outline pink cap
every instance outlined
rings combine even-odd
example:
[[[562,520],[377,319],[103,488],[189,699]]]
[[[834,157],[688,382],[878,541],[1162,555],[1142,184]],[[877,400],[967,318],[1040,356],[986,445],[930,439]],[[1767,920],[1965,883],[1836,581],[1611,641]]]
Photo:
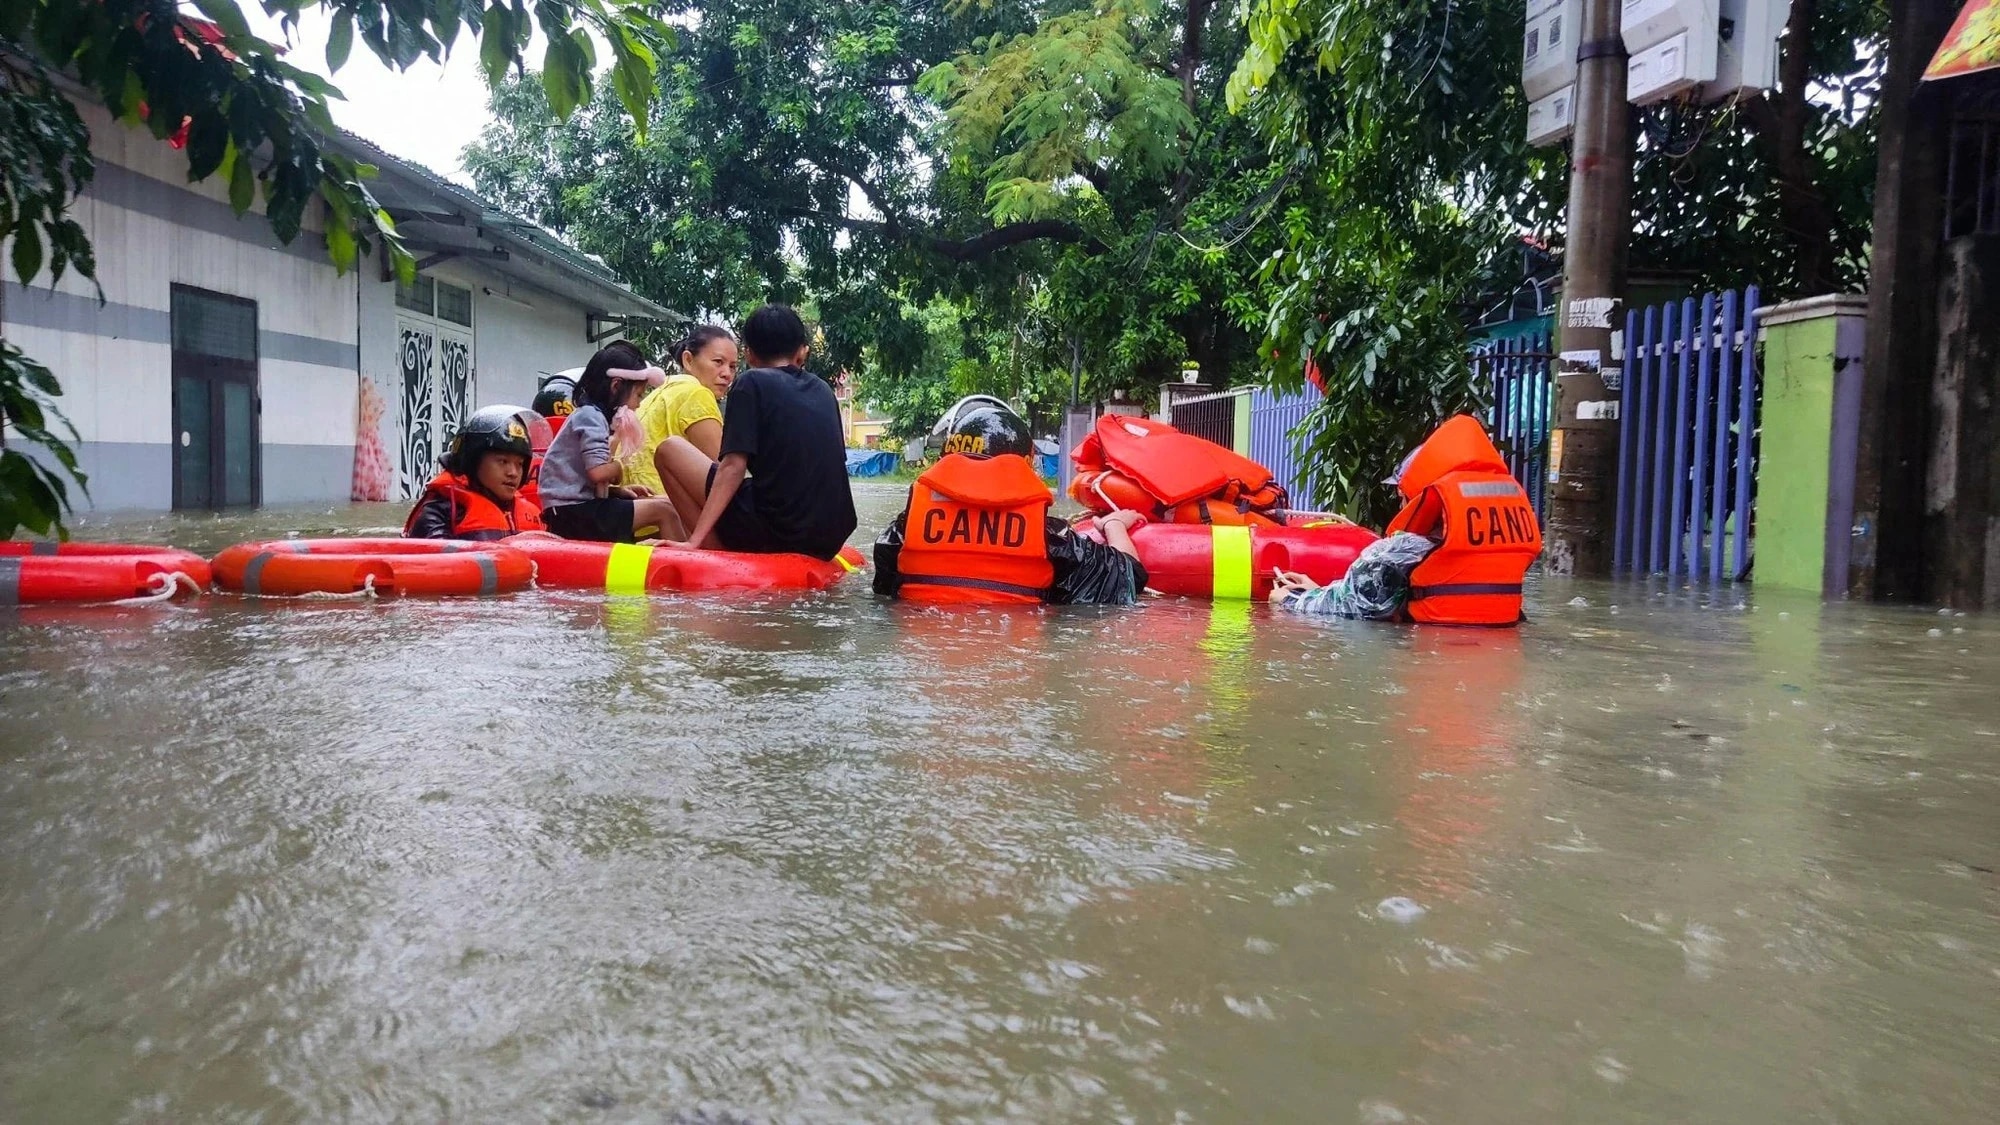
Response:
[[[649,387],[657,387],[663,384],[666,377],[664,371],[656,366],[649,366],[643,369],[633,369],[615,368],[607,369],[607,375],[613,379],[646,383]]]

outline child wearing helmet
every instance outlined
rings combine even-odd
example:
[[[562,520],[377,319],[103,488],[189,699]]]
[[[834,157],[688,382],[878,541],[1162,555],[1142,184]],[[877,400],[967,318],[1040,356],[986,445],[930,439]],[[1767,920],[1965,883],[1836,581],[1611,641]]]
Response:
[[[927,603],[1133,604],[1149,580],[1129,534],[1144,519],[1137,512],[1122,511],[1098,518],[1105,543],[1083,538],[1061,519],[1047,515],[1053,496],[1031,467],[1032,444],[1025,423],[1008,409],[982,405],[959,415],[944,442],[944,456],[917,479],[906,507],[875,543],[874,589],[879,594]]]
[[[474,412],[454,436],[437,475],[428,484],[406,521],[403,536],[413,538],[491,540],[544,527],[537,506],[522,494],[534,446],[534,429],[547,426],[534,412],[510,405],[494,405]]]

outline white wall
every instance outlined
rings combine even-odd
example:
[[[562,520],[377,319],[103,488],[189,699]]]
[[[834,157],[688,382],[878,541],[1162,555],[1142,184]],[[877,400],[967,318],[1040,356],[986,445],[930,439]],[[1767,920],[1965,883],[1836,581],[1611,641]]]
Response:
[[[94,241],[104,305],[91,283],[71,271],[49,292],[46,274],[29,290],[8,283],[4,312],[6,337],[49,366],[65,388],[61,406],[77,430],[96,508],[170,506],[172,439],[170,292],[176,283],[257,301],[264,497],[267,502],[345,499],[348,481],[341,461],[351,464],[357,391],[354,351],[358,323],[356,274],[337,276],[311,226],[288,247],[279,245],[261,213],[233,217],[221,181],[185,184],[185,154],[141,131],[120,125],[98,106],[78,106],[91,135],[98,176],[70,212]]]

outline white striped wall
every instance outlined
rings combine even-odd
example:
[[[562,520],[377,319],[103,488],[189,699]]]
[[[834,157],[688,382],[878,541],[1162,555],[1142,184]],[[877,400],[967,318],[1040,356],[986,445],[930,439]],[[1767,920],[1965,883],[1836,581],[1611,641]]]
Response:
[[[338,275],[324,256],[324,243],[308,229],[290,246],[279,245],[261,214],[233,217],[221,182],[185,183],[185,155],[144,132],[120,125],[98,106],[81,105],[99,167],[96,179],[71,210],[95,243],[104,306],[90,282],[68,273],[50,293],[46,271],[29,290],[7,280],[0,317],[6,337],[49,367],[65,387],[61,406],[78,433],[95,508],[163,508],[171,505],[171,349],[167,317],[173,285],[189,285],[258,302],[263,497],[266,503],[344,500],[349,490],[357,404],[359,274]]]

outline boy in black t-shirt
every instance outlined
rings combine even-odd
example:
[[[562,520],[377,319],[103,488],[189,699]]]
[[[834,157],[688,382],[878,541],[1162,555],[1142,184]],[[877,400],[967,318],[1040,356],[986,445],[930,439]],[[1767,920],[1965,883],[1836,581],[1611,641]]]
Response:
[[[806,326],[794,310],[784,305],[767,305],[753,312],[739,333],[750,367],[732,382],[725,404],[719,461],[713,461],[682,437],[669,438],[656,457],[666,490],[691,533],[683,546],[755,553],[802,553],[825,559],[834,557],[858,524],[845,469],[845,442],[837,400],[828,383],[802,369],[809,350]]]

